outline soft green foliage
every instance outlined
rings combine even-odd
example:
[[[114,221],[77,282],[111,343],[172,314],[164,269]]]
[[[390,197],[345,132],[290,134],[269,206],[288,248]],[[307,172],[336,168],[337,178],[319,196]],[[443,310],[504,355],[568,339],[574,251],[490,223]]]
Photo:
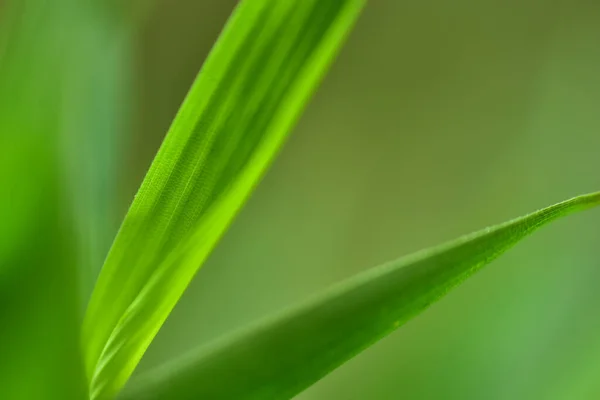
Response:
[[[65,79],[65,69],[70,52],[68,31],[71,27],[68,13],[73,5],[66,1],[35,1],[3,3],[0,25],[0,302],[0,399],[81,399],[85,392],[85,383],[78,343],[78,314],[77,277],[74,240],[69,224],[67,201],[61,179],[61,126],[64,122],[61,106],[63,98],[61,86]]]
[[[428,249],[368,271],[336,286],[320,296],[284,313],[217,342],[196,354],[147,375],[123,398],[152,400],[165,399],[191,400],[200,398],[219,399],[288,399],[314,383],[341,364],[394,330],[422,311],[457,285],[541,226],[568,214],[600,205],[600,192],[574,198],[514,220],[482,230],[434,248]]]
[[[245,200],[272,159],[353,23],[363,3],[359,0],[301,1],[247,0],[239,5],[214,48],[181,108],[126,217],[101,272],[86,314],[83,330],[86,365],[92,399],[111,398],[124,385],[148,346],[192,278]]]

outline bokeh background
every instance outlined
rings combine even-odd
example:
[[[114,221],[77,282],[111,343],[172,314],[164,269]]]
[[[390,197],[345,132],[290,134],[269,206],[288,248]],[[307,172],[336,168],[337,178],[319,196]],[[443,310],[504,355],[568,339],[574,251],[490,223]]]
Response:
[[[600,189],[600,3],[588,0],[439,0],[427,1],[371,0],[351,37],[276,162],[205,266],[201,269],[143,359],[140,373],[250,322],[292,304],[344,278],[375,265],[575,195]],[[594,211],[563,220],[536,234],[462,285],[434,306],[297,397],[301,400],[417,399],[600,399],[600,213]],[[186,92],[236,2],[232,0],[165,0],[128,2],[127,6],[79,7],[65,0],[65,9],[79,9],[78,35],[71,35],[68,103],[72,112],[61,125],[70,137],[64,186],[72,198],[78,263],[82,309],[110,242]]]

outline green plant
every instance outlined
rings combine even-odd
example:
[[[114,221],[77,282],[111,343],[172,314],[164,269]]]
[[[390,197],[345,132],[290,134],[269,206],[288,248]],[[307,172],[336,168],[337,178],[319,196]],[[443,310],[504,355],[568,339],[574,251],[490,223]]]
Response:
[[[133,381],[128,389],[121,392],[144,353],[179,298],[267,168],[363,7],[363,0],[243,0],[235,11],[178,113],[126,217],[108,255],[85,314],[82,331],[82,352],[90,400],[105,400],[120,396],[125,399],[280,399],[292,397],[365,348],[406,322],[463,280],[541,226],[567,214],[600,205],[600,193],[581,196],[368,271],[291,310],[221,340],[192,355]],[[48,129],[49,116],[31,130],[50,142],[53,134]],[[54,143],[38,142],[42,154],[51,159],[57,155],[48,150]],[[29,182],[45,181],[52,190],[59,190],[53,174]],[[82,397],[78,389],[61,388],[49,397],[61,398],[60,391]],[[58,230],[55,220],[40,225],[49,233]],[[60,274],[67,283],[72,270],[64,266]],[[16,216],[14,225],[26,224],[29,216]],[[64,303],[75,302],[72,293],[66,293]],[[12,138],[10,146],[22,145],[18,139]],[[28,160],[14,161],[22,169]],[[73,306],[65,306],[72,320]],[[46,91],[53,95],[59,91],[51,87]],[[38,169],[44,174],[43,156]],[[16,115],[28,113],[25,105]],[[9,175],[3,182],[18,180]],[[77,360],[68,361],[76,370]]]

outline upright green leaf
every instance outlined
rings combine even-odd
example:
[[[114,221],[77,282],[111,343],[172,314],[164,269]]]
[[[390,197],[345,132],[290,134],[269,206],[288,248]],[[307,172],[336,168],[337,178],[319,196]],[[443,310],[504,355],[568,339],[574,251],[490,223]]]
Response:
[[[124,385],[158,330],[196,272],[254,187],[282,143],[358,15],[362,6],[363,0],[244,0],[238,6],[210,55],[174,121],[124,221],[103,268],[88,307],[83,329],[85,361],[92,400],[110,398]]]
[[[221,340],[185,358],[166,365],[133,382],[121,398],[125,400],[157,400],[161,399],[264,400],[289,399],[314,383],[340,365],[397,328],[447,293],[452,288],[541,226],[567,214],[600,205],[600,192],[569,200],[502,224],[488,228],[434,248],[428,249],[368,271],[330,289],[322,295],[288,311]]]

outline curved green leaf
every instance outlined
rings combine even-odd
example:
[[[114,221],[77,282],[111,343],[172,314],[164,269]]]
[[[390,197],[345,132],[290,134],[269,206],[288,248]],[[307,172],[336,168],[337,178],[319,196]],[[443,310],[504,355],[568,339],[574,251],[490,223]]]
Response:
[[[314,383],[343,363],[391,332],[425,309],[455,286],[510,248],[519,241],[543,225],[568,214],[600,205],[600,192],[574,198],[514,220],[476,232],[440,246],[428,249],[368,271],[330,289],[322,295],[286,312],[234,334],[182,359],[166,365],[133,382],[132,386],[124,392],[123,400],[196,399],[209,399],[264,400],[289,399]]]
[[[244,0],[238,6],[210,55],[174,121],[126,217],[106,260],[88,307],[83,328],[83,344],[92,400],[112,398],[127,380],[155,335],[196,272],[227,227],[271,161],[342,42],[362,8],[363,0]]]

